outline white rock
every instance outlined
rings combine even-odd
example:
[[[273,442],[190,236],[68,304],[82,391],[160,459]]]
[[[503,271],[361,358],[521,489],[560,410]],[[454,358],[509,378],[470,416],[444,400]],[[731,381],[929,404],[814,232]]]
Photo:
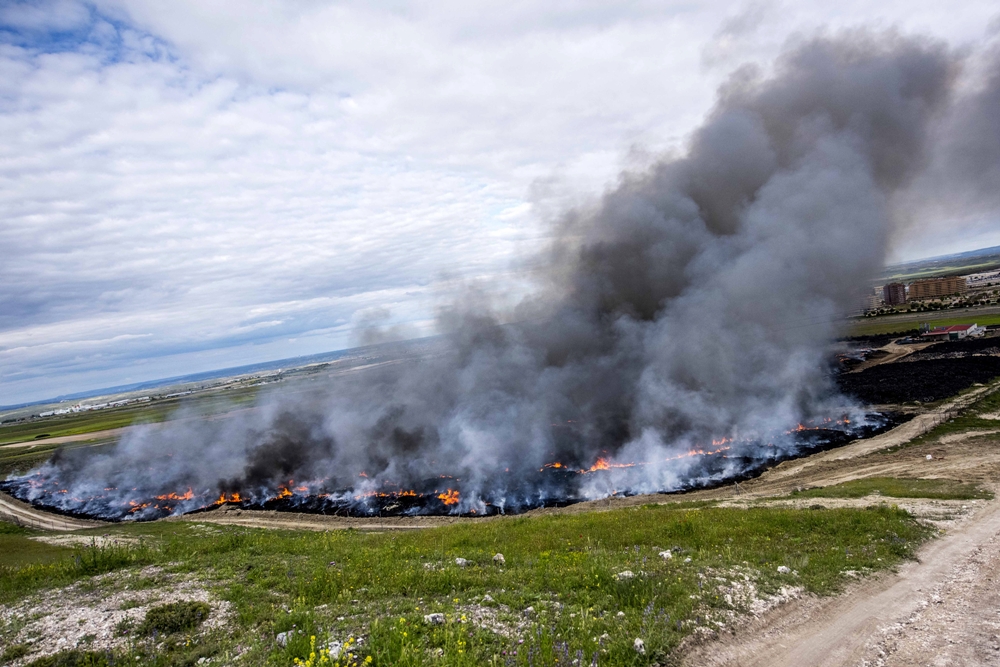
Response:
[[[335,640],[331,640],[326,647],[329,652],[330,659],[337,659],[341,654],[343,650],[343,646],[342,642]]]
[[[443,613],[432,613],[424,616],[425,623],[434,625],[445,624],[445,617]]]
[[[689,563],[692,561],[691,557],[688,557],[684,559],[684,563]]]
[[[791,571],[789,567],[782,565],[783,566],[778,566],[777,571],[780,574],[789,574]]]
[[[431,570],[435,569],[435,565],[432,563],[424,563],[423,565],[424,569]]]
[[[659,552],[659,556],[665,560],[669,560],[673,557],[671,552],[672,551],[667,550]]]
[[[455,564],[460,567],[466,567],[469,563],[470,562],[466,559],[462,558],[455,558]]]
[[[276,643],[280,646],[285,647],[293,635],[292,631],[285,631],[287,632],[278,633],[275,638]]]
[[[488,594],[487,594],[483,596],[482,601],[484,603],[490,603],[494,602],[494,599]]]
[[[625,618],[625,614],[623,611],[619,611],[618,613],[617,611],[616,617],[620,619]]]
[[[534,615],[535,614],[535,610],[533,606],[529,606],[523,610],[522,615],[526,617],[530,617]]]
[[[633,647],[636,652],[640,654],[645,655],[646,652],[644,643],[642,639],[636,638],[633,643]]]
[[[494,564],[501,566],[505,565],[505,556],[501,553],[496,553],[493,558]]]
[[[932,460],[933,458],[934,457],[930,454],[927,454],[925,458],[927,459],[925,460]]]
[[[634,578],[635,574],[631,571],[625,570],[615,575],[615,578],[620,581],[627,580]]]

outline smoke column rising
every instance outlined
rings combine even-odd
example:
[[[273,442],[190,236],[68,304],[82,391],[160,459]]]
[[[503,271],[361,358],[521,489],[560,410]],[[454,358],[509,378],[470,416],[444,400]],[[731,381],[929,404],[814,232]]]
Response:
[[[441,315],[441,328],[450,332],[446,354],[358,374],[307,396],[274,393],[256,410],[218,421],[190,421],[129,433],[111,454],[63,456],[36,473],[69,492],[50,503],[70,509],[70,498],[99,497],[112,505],[191,488],[197,497],[176,511],[191,509],[224,492],[264,498],[289,481],[321,480],[323,490],[357,494],[388,488],[411,488],[444,473],[461,479],[461,501],[449,509],[465,512],[492,506],[529,507],[547,493],[531,475],[548,462],[587,468],[599,457],[646,464],[580,483],[582,497],[598,497],[613,491],[648,492],[681,488],[700,474],[698,458],[680,455],[725,439],[741,457],[755,457],[796,424],[857,410],[833,388],[826,359],[828,342],[884,260],[896,200],[929,163],[933,125],[948,113],[959,61],[942,43],[890,33],[854,32],[802,42],[785,51],[768,77],[752,69],[737,70],[720,91],[717,105],[682,156],[665,159],[642,173],[627,173],[596,205],[569,213],[555,223],[550,247],[540,255],[537,290],[511,313],[497,314],[483,295],[471,293]]]

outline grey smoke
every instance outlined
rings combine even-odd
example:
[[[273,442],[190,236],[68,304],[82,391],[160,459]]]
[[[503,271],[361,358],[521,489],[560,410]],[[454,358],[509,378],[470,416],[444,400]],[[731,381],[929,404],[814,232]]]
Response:
[[[904,215],[928,226],[950,221],[956,234],[976,224],[998,225],[996,214],[1000,206],[1000,38],[994,38],[991,44],[967,57],[966,75],[947,113],[937,120],[930,129],[932,140],[937,148],[928,167],[916,180],[913,186],[900,193],[898,206]]]
[[[868,278],[882,267],[900,195],[934,162],[934,131],[947,116],[976,129],[977,107],[956,114],[950,104],[961,59],[938,42],[890,33],[854,32],[802,42],[781,55],[770,76],[748,67],[737,71],[720,91],[718,103],[682,157],[667,158],[641,173],[628,173],[594,205],[570,212],[554,223],[551,245],[541,255],[536,291],[510,312],[491,307],[490,295],[472,291],[440,314],[447,349],[432,357],[355,375],[308,394],[274,393],[255,410],[217,421],[191,420],[128,434],[112,453],[59,460],[41,472],[67,483],[78,498],[111,486],[143,497],[171,491],[267,493],[288,480],[326,480],[325,488],[355,490],[402,486],[444,473],[462,478],[463,510],[476,508],[482,499],[537,491],[517,488],[518,475],[555,460],[586,467],[600,455],[648,464],[611,478],[615,489],[637,492],[676,489],[697,472],[697,459],[674,457],[723,437],[750,451],[800,422],[854,410],[830,382],[825,345],[840,332],[841,317],[853,308]],[[609,492],[607,479],[584,489],[590,497]]]

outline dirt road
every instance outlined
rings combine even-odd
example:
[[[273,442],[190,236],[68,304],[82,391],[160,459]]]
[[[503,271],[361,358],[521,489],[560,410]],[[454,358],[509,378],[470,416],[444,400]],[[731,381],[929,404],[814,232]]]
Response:
[[[4,493],[0,493],[0,518],[26,527],[54,531],[69,531],[97,527],[105,524],[101,522],[84,520],[68,517],[39,510]]]
[[[225,505],[213,510],[185,515],[168,519],[172,521],[189,521],[260,528],[295,530],[315,530],[320,531],[342,529],[350,529],[370,531],[410,530],[428,528],[450,524],[467,520],[459,517],[439,516],[396,517],[347,517],[313,514],[241,509],[233,506]]]
[[[906,564],[897,573],[862,582],[845,594],[834,598],[807,597],[791,603],[729,637],[703,645],[687,656],[686,667],[712,667],[726,665],[745,667],[821,667],[860,666],[911,667],[927,665],[946,665],[960,667],[1000,664],[1000,587],[1000,501],[987,502],[958,528],[924,546],[919,553],[919,561]]]
[[[130,429],[135,427],[119,427],[121,428],[110,429],[85,433],[81,434],[38,439],[17,442],[0,445],[0,448],[31,448],[42,445],[61,444],[94,440],[110,440],[118,438]]]

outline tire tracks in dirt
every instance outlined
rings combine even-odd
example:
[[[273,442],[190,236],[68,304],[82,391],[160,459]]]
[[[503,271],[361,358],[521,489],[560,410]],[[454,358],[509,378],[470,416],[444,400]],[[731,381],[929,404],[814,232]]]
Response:
[[[935,664],[961,666],[1000,664],[1000,649],[993,649],[995,633],[982,633],[979,610],[967,596],[957,596],[954,602],[963,617],[951,634],[978,638],[961,644],[953,637],[943,640],[944,628],[934,627],[929,634],[974,655],[963,658],[955,652],[956,659],[938,663],[916,644],[934,643],[908,632],[906,628],[918,624],[923,610],[942,599],[941,594],[957,578],[985,570],[993,581],[978,597],[998,597],[996,578],[1000,571],[1000,502],[994,501],[983,506],[963,526],[925,545],[918,553],[919,560],[902,565],[897,574],[888,574],[856,584],[846,594],[829,598],[807,597],[788,604],[731,636],[702,645],[689,653],[683,664],[687,667],[739,666],[744,667],[835,667],[860,665],[904,667]],[[982,662],[988,654],[997,662]]]

